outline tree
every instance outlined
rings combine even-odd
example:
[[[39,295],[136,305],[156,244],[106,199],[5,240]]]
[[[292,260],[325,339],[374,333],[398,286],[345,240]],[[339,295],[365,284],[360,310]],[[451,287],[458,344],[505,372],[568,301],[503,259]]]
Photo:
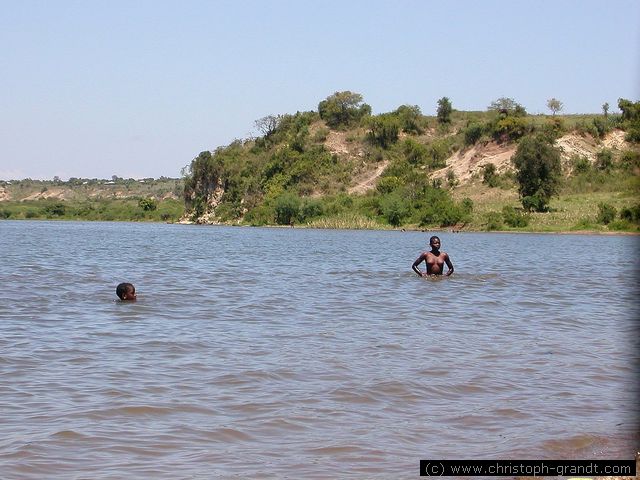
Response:
[[[523,207],[527,210],[546,211],[550,198],[557,193],[560,184],[561,174],[561,159],[559,150],[555,147],[547,137],[539,134],[534,136],[527,136],[522,139],[512,160],[516,169],[516,179],[519,185],[518,189]]]
[[[489,111],[495,111],[501,113],[505,115],[520,116],[526,116],[526,111],[524,107],[511,98],[505,97],[501,97],[491,103],[488,108]]]
[[[451,114],[453,110],[451,102],[448,97],[443,97],[438,100],[437,117],[439,123],[444,124],[449,124],[451,121]]]
[[[547,101],[547,106],[551,111],[553,116],[554,116],[563,109],[563,103],[559,100],[555,98],[552,98]]]
[[[255,127],[262,133],[264,137],[268,137],[274,133],[278,127],[282,119],[282,115],[269,115],[259,119],[254,122]]]
[[[608,116],[608,112],[610,107],[608,103],[609,102],[605,102],[602,106],[603,114],[606,119]]]
[[[319,103],[318,108],[319,115],[327,124],[330,128],[336,128],[349,126],[362,118],[371,114],[371,107],[363,102],[362,95],[348,91],[336,92]]]

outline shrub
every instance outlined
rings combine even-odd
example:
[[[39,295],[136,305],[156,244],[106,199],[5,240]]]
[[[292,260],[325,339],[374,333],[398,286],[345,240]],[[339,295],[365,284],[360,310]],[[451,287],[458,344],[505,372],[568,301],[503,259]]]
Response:
[[[43,213],[47,216],[64,216],[66,212],[66,207],[64,204],[60,203],[53,203],[55,204],[48,205],[43,208]]]
[[[397,117],[400,123],[402,130],[407,133],[418,134],[422,133],[423,130],[420,124],[422,123],[422,116],[420,108],[416,105],[411,106],[409,105],[401,105],[394,113]]]
[[[486,230],[490,231],[493,230],[498,230],[502,229],[502,223],[503,219],[502,215],[498,212],[489,212],[486,216]]]
[[[0,219],[7,219],[11,217],[12,213],[10,210],[6,209],[0,209]]]
[[[598,203],[598,211],[597,220],[598,222],[606,225],[612,222],[615,218],[617,213],[615,207],[609,204],[605,203]]]
[[[620,165],[622,169],[628,170],[632,170],[640,168],[640,152],[629,150],[625,150],[622,154],[620,158]]]
[[[379,146],[385,149],[397,142],[400,128],[400,124],[398,119],[396,116],[389,114],[384,114],[373,117],[370,117],[367,124],[370,130],[368,134],[368,137],[372,144]]]
[[[247,212],[244,218],[247,223],[254,226],[258,226],[267,225],[273,223],[275,215],[273,208],[267,205],[261,205]]]
[[[473,211],[474,206],[473,202],[470,198],[466,197],[462,200],[460,206],[462,210],[466,215],[470,215]]]
[[[410,213],[410,206],[407,201],[397,194],[390,194],[381,201],[381,207],[383,215],[389,224],[395,227],[401,225],[403,221]]]
[[[157,201],[152,198],[143,198],[139,199],[138,204],[144,211],[152,211],[156,210],[157,206]]]
[[[612,168],[613,164],[613,154],[611,150],[607,149],[603,149],[596,153],[596,167],[600,170],[608,171]]]
[[[287,192],[276,198],[274,207],[276,224],[287,225],[294,223],[293,222],[298,216],[300,209],[300,199],[295,193]]]
[[[326,141],[327,138],[330,130],[326,128],[322,127],[321,127],[314,133],[313,137],[313,141],[317,143],[321,143],[325,141]]]
[[[538,194],[534,194],[534,195],[522,197],[521,201],[523,208],[527,211],[543,212],[547,211],[547,202],[542,195]]]
[[[619,215],[622,220],[624,220],[635,223],[640,223],[640,204],[630,207],[623,207],[620,211]]]
[[[455,173],[452,169],[448,169],[446,174],[446,178],[449,186],[452,187],[457,186],[458,182],[456,178]]]
[[[527,133],[528,129],[526,120],[521,117],[508,116],[499,120],[498,121],[493,129],[493,134],[496,139],[501,142],[511,140],[511,141],[519,139]]]
[[[402,186],[402,181],[396,176],[384,176],[379,179],[376,187],[377,191],[383,194],[388,194]]]
[[[597,117],[592,120],[596,137],[602,139],[610,130],[608,123],[604,119]]]
[[[495,165],[491,163],[483,165],[483,183],[488,185],[490,187],[498,187],[498,178]]]
[[[570,160],[571,167],[574,174],[583,174],[588,173],[591,169],[591,164],[587,158],[583,156],[577,155],[573,155]]]
[[[302,203],[299,212],[299,219],[301,222],[305,222],[317,217],[322,216],[323,212],[322,202],[317,199],[305,199]]]
[[[511,227],[518,228],[526,227],[529,223],[529,217],[517,211],[514,207],[510,206],[504,206],[502,210],[502,216],[504,221],[507,225]]]
[[[484,132],[484,128],[481,124],[477,123],[471,123],[464,129],[464,143],[467,147],[475,144],[479,141],[482,136]]]
[[[424,164],[428,156],[428,152],[426,146],[412,139],[406,139],[402,144],[402,150],[405,157],[408,162],[413,165],[419,165]]]

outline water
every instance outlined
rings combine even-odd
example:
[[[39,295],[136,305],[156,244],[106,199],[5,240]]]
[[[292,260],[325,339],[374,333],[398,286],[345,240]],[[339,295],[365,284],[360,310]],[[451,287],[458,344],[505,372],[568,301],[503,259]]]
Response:
[[[637,237],[509,234],[440,234],[443,250],[449,252],[457,272],[450,279],[419,279],[409,268],[429,239],[426,233],[208,227],[150,224],[0,221],[0,470],[2,478],[306,478],[417,478],[420,458],[632,458],[638,446],[638,373]],[[137,285],[137,303],[115,302],[115,285],[123,280]]]

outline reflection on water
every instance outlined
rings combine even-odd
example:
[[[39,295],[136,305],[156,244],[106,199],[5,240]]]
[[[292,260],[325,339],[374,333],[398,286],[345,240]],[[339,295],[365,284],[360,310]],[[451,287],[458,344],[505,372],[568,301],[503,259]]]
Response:
[[[427,243],[429,234],[413,232],[364,232],[93,223],[0,222],[0,248],[2,252],[0,321],[0,463],[5,478],[244,478],[252,474],[264,478],[306,477],[415,478],[420,458],[632,458],[638,443],[638,385],[637,238],[568,235],[440,234],[443,250],[449,252],[457,272],[450,278],[417,278],[410,265]],[[137,303],[115,302],[115,285],[123,280],[137,285]]]

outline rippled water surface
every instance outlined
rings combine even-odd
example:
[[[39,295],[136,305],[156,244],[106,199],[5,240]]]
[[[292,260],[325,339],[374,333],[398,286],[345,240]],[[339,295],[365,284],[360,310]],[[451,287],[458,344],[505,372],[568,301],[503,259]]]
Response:
[[[417,478],[420,458],[631,458],[638,447],[638,237],[506,234],[440,234],[443,250],[449,253],[457,270],[450,279],[419,279],[409,267],[428,241],[427,233],[213,227],[147,224],[4,221],[0,223],[0,468],[3,478],[385,478]],[[134,282],[139,295],[136,304],[114,301],[117,282]]]

